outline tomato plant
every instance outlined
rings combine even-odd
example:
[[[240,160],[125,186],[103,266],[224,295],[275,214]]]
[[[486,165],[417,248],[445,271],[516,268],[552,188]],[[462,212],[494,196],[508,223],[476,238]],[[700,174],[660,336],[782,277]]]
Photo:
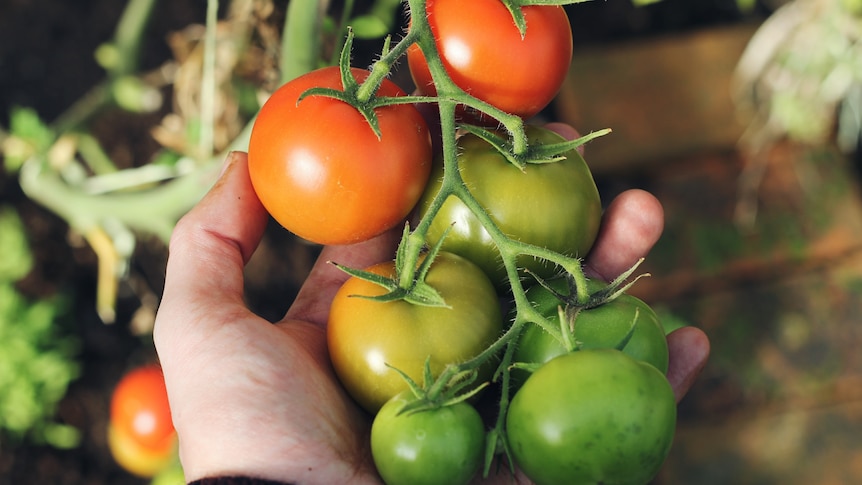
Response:
[[[285,228],[305,239],[322,244],[345,244],[369,239],[400,223],[411,210],[423,191],[431,166],[431,141],[426,123],[416,108],[407,104],[390,105],[374,110],[379,121],[380,139],[364,116],[350,104],[330,96],[314,95],[299,99],[309,88],[344,89],[339,67],[328,67],[310,72],[287,83],[274,92],[261,109],[254,124],[248,148],[250,176],[254,189],[267,211]],[[390,81],[384,79],[376,94],[389,97],[404,96],[403,91]],[[369,71],[353,68],[351,72],[359,83],[368,77]]]
[[[367,410],[375,413],[388,399],[408,388],[405,380],[388,366],[395,367],[420,383],[423,379],[425,362],[430,356],[430,369],[436,377],[447,364],[463,362],[477,355],[498,338],[502,330],[502,316],[495,290],[485,274],[472,263],[456,255],[440,252],[432,264],[425,281],[439,292],[447,307],[424,306],[402,301],[380,302],[357,296],[375,296],[383,294],[385,290],[376,284],[353,276],[339,289],[331,305],[327,334],[330,357],[337,375],[348,392]],[[370,272],[386,276],[394,276],[394,263],[388,262],[368,268]],[[485,378],[492,369],[489,365],[484,373]]]
[[[481,416],[471,404],[463,402],[425,410],[399,413],[414,398],[409,390],[397,395],[385,403],[374,419],[371,430],[371,450],[377,470],[388,485],[451,485],[466,484],[481,466],[484,451],[485,431]]]
[[[613,300],[592,308],[581,310],[575,318],[574,337],[581,349],[614,348],[632,331],[630,338],[621,350],[633,358],[649,363],[665,374],[668,366],[668,348],[665,333],[656,313],[642,300],[627,294],[622,294]],[[514,354],[514,361],[519,362],[541,364],[565,353],[566,349],[558,339],[537,325],[530,324],[523,330]],[[554,322],[559,322],[558,306],[563,304],[552,292],[539,284],[527,290],[527,296],[538,311]],[[559,278],[548,282],[555,291],[567,294],[565,279]],[[588,288],[591,293],[603,288],[606,283],[596,280],[589,280]],[[513,371],[513,375],[520,375],[521,371]]]
[[[653,366],[636,360],[615,349],[592,349],[573,352],[553,359],[539,368],[524,384],[512,399],[506,419],[506,431],[515,462],[537,485],[564,483],[574,485],[604,483],[626,485],[644,485],[656,475],[670,449],[675,430],[676,406],[673,392],[665,376]]]
[[[453,82],[466,92],[508,113],[528,118],[542,110],[558,92],[567,73],[572,58],[572,32],[566,13],[560,5],[525,6],[522,10],[527,27],[523,38],[507,7],[500,0],[428,0],[426,4],[427,17],[443,66]],[[424,55],[417,44],[408,49],[407,57],[411,74],[418,89],[433,96],[437,91]]]
[[[600,196],[589,168],[575,148],[565,153],[566,160],[541,164],[528,164],[523,171],[512,164],[492,145],[475,135],[467,134],[459,139],[459,166],[461,177],[475,198],[501,230],[511,239],[543,247],[571,256],[584,257],[592,246],[598,232],[602,211]],[[460,199],[451,195],[436,215],[426,235],[430,243],[436,243],[448,231],[442,247],[446,250],[460,255],[478,264],[501,287],[507,280],[500,251],[483,225]],[[440,189],[442,168],[438,162],[419,205],[421,215],[425,212]],[[527,126],[527,135],[531,143],[551,143],[564,141],[560,135],[541,127]],[[557,269],[543,261],[531,258],[519,258],[518,264],[542,276],[549,276]]]
[[[127,470],[138,475],[152,476],[174,460],[176,453],[176,434],[173,426],[164,379],[160,368],[155,365],[146,365],[132,370],[123,376],[114,389],[110,404],[110,416],[108,434],[108,440],[111,451],[116,461]]]

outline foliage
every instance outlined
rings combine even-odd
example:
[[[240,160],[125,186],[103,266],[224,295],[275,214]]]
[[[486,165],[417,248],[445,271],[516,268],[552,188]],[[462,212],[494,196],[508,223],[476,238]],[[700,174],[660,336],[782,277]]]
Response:
[[[79,367],[74,357],[77,352],[77,338],[64,334],[58,323],[65,306],[62,298],[31,301],[15,289],[14,282],[27,274],[31,269],[32,261],[21,221],[16,212],[9,208],[0,208],[0,274],[0,340],[4,348],[0,356],[0,442],[15,445],[25,442],[43,443],[60,448],[76,447],[80,437],[77,428],[53,421],[57,403],[65,396],[68,385],[78,375]]]

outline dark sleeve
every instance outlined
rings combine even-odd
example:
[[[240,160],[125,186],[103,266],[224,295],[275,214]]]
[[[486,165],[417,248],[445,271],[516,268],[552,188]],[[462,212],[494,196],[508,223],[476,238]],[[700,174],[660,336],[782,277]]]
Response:
[[[290,485],[289,483],[264,479],[248,477],[237,477],[232,476],[228,477],[217,477],[200,479],[189,483],[189,485]]]

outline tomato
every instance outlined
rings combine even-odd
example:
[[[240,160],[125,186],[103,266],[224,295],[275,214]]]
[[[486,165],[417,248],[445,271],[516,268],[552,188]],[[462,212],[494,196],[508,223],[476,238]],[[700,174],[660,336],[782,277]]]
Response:
[[[427,17],[444,67],[452,81],[466,92],[506,112],[528,118],[542,110],[557,94],[566,76],[572,57],[572,33],[565,10],[559,6],[530,6],[522,7],[527,26],[526,35],[522,38],[509,11],[500,0],[428,0],[426,4]],[[407,57],[411,74],[418,89],[429,95],[435,95],[436,91],[425,57],[415,43],[408,51]]]
[[[141,477],[149,478],[160,474],[178,461],[177,443],[175,434],[171,441],[169,447],[163,450],[154,450],[142,445],[135,438],[122,428],[109,423],[107,433],[109,450],[116,463],[128,472]]]
[[[164,379],[161,369],[155,365],[146,365],[132,370],[123,376],[114,389],[110,404],[110,423],[108,433],[110,449],[117,462],[129,471],[142,476],[151,476],[173,460],[176,453],[176,434],[172,422]]]
[[[277,222],[300,237],[322,244],[346,244],[368,239],[400,223],[412,209],[423,190],[430,170],[432,155],[430,135],[425,121],[414,106],[405,104],[376,109],[381,135],[380,140],[360,112],[348,104],[330,97],[310,96],[297,103],[299,96],[309,88],[318,87],[343,89],[338,67],[329,67],[313,71],[287,83],[274,92],[261,109],[254,124],[248,148],[250,176],[255,192],[267,210]],[[403,96],[404,92],[389,80],[384,80],[377,94],[381,96]],[[352,69],[359,83],[369,75],[368,70]]]
[[[615,349],[592,349],[570,353],[553,359],[539,368],[513,397],[506,418],[506,432],[515,462],[537,485],[566,483],[572,485],[603,483],[625,485],[641,485],[649,482],[658,472],[670,449],[675,431],[676,407],[673,391],[665,376],[653,366],[636,360]]]
[[[668,371],[668,347],[664,330],[654,310],[642,300],[628,294],[624,294],[609,302],[597,307],[581,311],[576,319],[574,338],[580,343],[582,349],[615,348],[629,332],[637,314],[634,330],[630,339],[622,351],[632,357],[650,364],[663,373]],[[515,362],[544,363],[567,352],[564,346],[553,336],[537,325],[528,324],[521,334],[513,358]],[[541,286],[537,285],[526,290],[528,298],[543,315],[557,322],[559,300],[549,291]],[[567,286],[564,279],[558,278],[549,282],[556,291],[567,294]],[[588,291],[594,292],[607,284],[597,280],[589,280]],[[514,370],[515,382],[523,380],[523,371]]]
[[[355,277],[348,279],[333,298],[328,323],[327,334],[330,357],[336,373],[351,396],[368,411],[374,413],[389,399],[408,388],[403,378],[387,364],[404,372],[422,385],[424,365],[429,355],[432,374],[436,377],[446,365],[470,359],[488,347],[502,333],[503,319],[494,287],[482,271],[466,259],[442,251],[433,262],[425,281],[439,292],[448,307],[431,307],[412,304],[402,300],[385,303],[358,297],[354,295],[375,296],[386,292],[380,286]],[[394,263],[388,262],[372,266],[369,271],[386,276],[394,275]],[[490,363],[481,377],[487,378],[491,370]]]
[[[371,432],[371,450],[377,470],[387,485],[455,485],[468,483],[483,461],[485,435],[484,424],[477,410],[466,401],[434,409],[398,414],[405,405],[413,400],[412,392],[406,391],[387,401],[373,420]]]
[[[476,136],[468,133],[459,139],[459,166],[462,178],[476,199],[503,232],[513,239],[543,247],[568,255],[582,257],[590,250],[598,232],[602,211],[600,196],[590,170],[581,156],[575,149],[565,153],[566,160],[545,164],[529,164],[523,172],[507,161],[493,146]],[[443,245],[443,249],[466,257],[482,268],[500,288],[508,281],[498,249],[480,222],[458,198],[450,196],[432,222],[427,235],[428,243],[435,244],[450,227]],[[421,216],[426,212],[431,201],[441,187],[442,165],[438,163],[419,205]],[[561,136],[545,128],[527,125],[529,143],[550,143],[564,141]],[[544,262],[530,258],[519,258],[518,264],[542,276],[551,276],[556,268]]]
[[[123,376],[113,392],[110,409],[110,421],[116,427],[146,448],[154,450],[162,450],[168,448],[174,437],[174,432],[163,374],[159,366],[148,365],[134,369]]]

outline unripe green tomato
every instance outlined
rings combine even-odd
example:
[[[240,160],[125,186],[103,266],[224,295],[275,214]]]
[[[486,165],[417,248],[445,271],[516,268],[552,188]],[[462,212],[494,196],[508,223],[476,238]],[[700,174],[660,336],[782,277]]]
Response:
[[[503,233],[512,239],[542,247],[574,257],[585,257],[592,246],[598,232],[602,211],[600,196],[589,168],[577,150],[569,150],[564,161],[542,164],[530,164],[522,171],[510,163],[491,145],[475,135],[467,134],[458,139],[460,175],[475,198]],[[460,255],[479,265],[499,288],[505,288],[508,280],[498,249],[481,223],[460,199],[450,195],[432,222],[427,235],[428,244],[437,243],[448,229],[443,249]],[[424,215],[441,186],[443,173],[442,162],[437,159],[425,192],[419,202],[420,214]],[[542,127],[526,126],[529,143],[553,143],[565,141],[560,135]],[[546,277],[550,276],[558,269],[544,261],[523,257],[518,259],[518,265]]]
[[[675,432],[676,406],[673,390],[664,375],[651,365],[636,360],[619,351],[611,349],[595,349],[575,352],[554,358],[531,375],[512,399],[506,419],[506,432],[515,462],[528,477],[538,485],[550,484],[585,485],[605,484],[624,485],[645,485],[657,474],[669,452]]]
[[[408,391],[395,396],[384,404],[373,421],[371,433],[371,443],[372,453],[377,470],[387,485],[456,485],[468,483],[481,465],[484,453],[484,424],[477,410],[466,401],[434,409],[399,414],[404,405],[413,400],[412,393]]]
[[[582,349],[615,348],[626,337],[634,323],[633,333],[622,351],[633,358],[651,364],[663,373],[667,373],[669,356],[666,336],[658,317],[649,305],[634,296],[624,294],[611,301],[591,309],[581,311],[576,317],[574,337]],[[560,341],[537,325],[528,323],[520,337],[513,358],[514,362],[541,364],[565,353],[566,349]],[[537,310],[553,322],[558,322],[558,306],[562,303],[549,291],[538,284],[527,290],[527,296]],[[560,278],[547,281],[558,292],[568,294],[566,281]],[[526,377],[526,370],[514,369],[513,382],[517,387]],[[588,290],[591,294],[607,284],[597,280],[588,280]]]

